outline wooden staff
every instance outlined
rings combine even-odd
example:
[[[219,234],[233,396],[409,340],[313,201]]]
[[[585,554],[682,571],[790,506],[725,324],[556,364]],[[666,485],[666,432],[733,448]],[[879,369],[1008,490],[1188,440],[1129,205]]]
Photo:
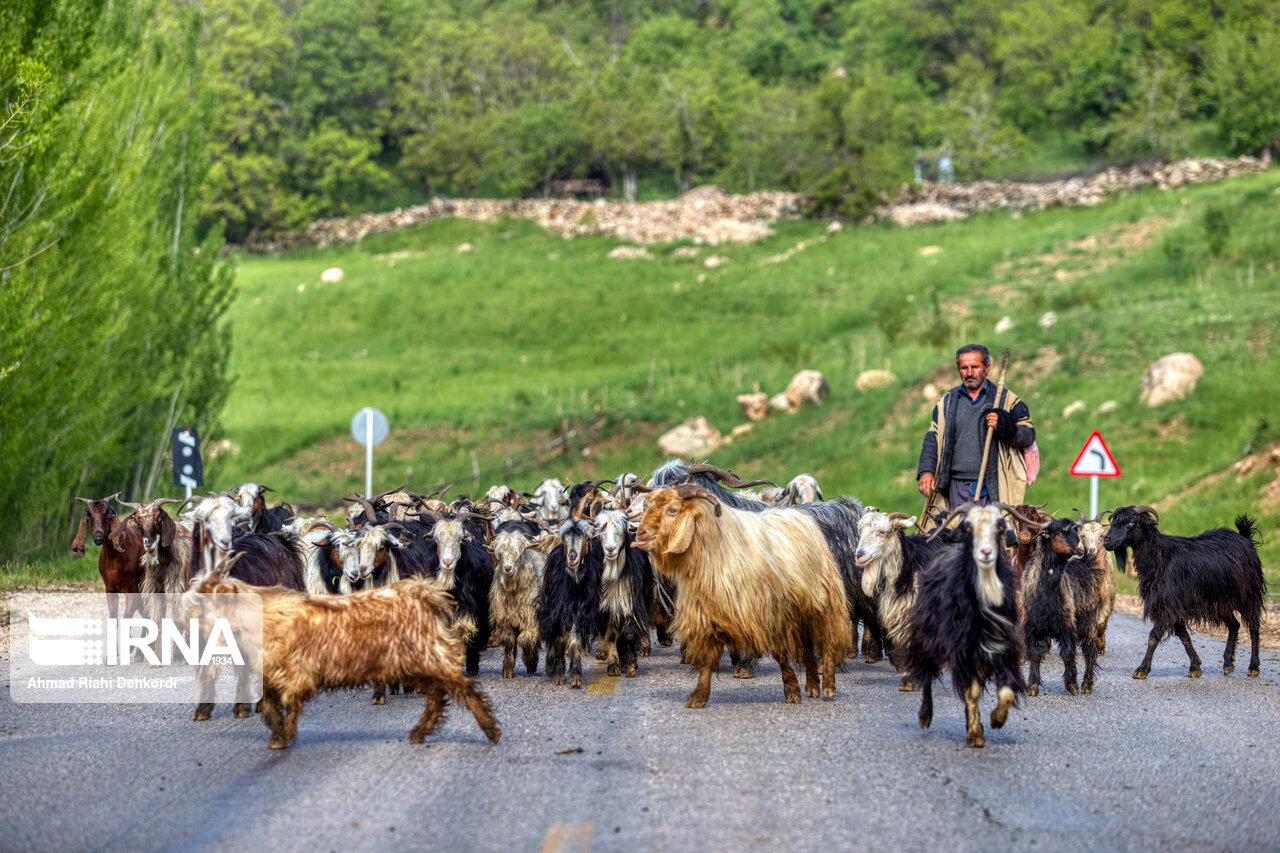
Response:
[[[977,501],[980,497],[984,481],[991,443],[994,432],[994,427],[988,425],[985,439],[979,476],[972,494],[972,500]],[[1010,355],[1010,349],[1006,347],[1003,354],[1000,374],[997,385],[997,407],[1001,406],[1004,387],[1006,370]]]

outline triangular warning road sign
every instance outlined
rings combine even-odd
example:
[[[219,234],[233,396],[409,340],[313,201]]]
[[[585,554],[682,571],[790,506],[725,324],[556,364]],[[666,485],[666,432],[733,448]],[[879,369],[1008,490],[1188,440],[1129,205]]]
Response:
[[[1095,430],[1086,442],[1069,471],[1070,475],[1077,476],[1118,477],[1122,474],[1099,432]]]

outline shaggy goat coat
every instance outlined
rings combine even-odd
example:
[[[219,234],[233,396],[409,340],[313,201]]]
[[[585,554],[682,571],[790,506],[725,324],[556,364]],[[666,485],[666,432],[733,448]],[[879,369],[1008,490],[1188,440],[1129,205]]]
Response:
[[[786,702],[799,703],[801,694],[789,661],[795,657],[806,663],[808,695],[819,695],[814,647],[823,653],[823,694],[830,699],[835,695],[834,668],[850,652],[852,639],[845,585],[820,526],[811,515],[792,509],[751,512],[720,506],[709,493],[682,500],[674,491],[663,489],[651,493],[636,541],[650,553],[659,572],[677,577],[680,587],[672,627],[684,645],[687,660],[700,670],[698,686],[688,699],[687,707],[703,707],[709,693],[710,676],[725,644],[749,655],[773,654],[783,671]],[[667,507],[678,508],[676,516],[665,519]]]
[[[1024,571],[1022,579],[1023,635],[1029,666],[1028,695],[1039,695],[1041,664],[1052,640],[1057,642],[1064,666],[1064,686],[1069,694],[1092,693],[1096,666],[1098,590],[1097,578],[1086,561],[1065,550],[1078,545],[1078,537],[1072,529],[1076,524],[1066,519],[1056,519],[1035,538],[1036,547]],[[1076,650],[1078,646],[1086,660],[1083,679],[1077,689]]]
[[[271,731],[269,748],[283,748],[296,739],[297,725],[303,705],[319,691],[395,682],[407,684],[426,696],[424,713],[409,735],[410,743],[421,743],[442,721],[448,696],[471,712],[489,740],[496,743],[502,735],[485,695],[462,672],[465,653],[461,630],[453,624],[451,598],[436,581],[424,579],[403,580],[384,588],[337,596],[313,596],[277,587],[254,588],[237,581],[210,578],[197,587],[203,593],[256,593],[262,600],[262,663],[264,719]],[[215,616],[230,616],[234,628],[237,616],[216,605]],[[246,655],[253,660],[256,651],[249,647]]]
[[[489,593],[489,612],[495,640],[504,650],[502,676],[507,679],[514,676],[516,646],[520,646],[527,674],[534,674],[537,669],[540,643],[537,607],[537,599],[544,573],[545,556],[530,546],[530,539],[520,522],[507,522],[498,527],[490,547],[494,558],[494,577]]]
[[[566,655],[568,655],[568,672],[571,686],[580,688],[582,677],[582,657],[590,651],[598,636],[598,617],[601,589],[599,576],[589,554],[584,553],[577,567],[570,566],[565,545],[553,549],[546,559],[542,583],[538,596],[539,630],[547,649],[545,667],[547,675],[558,684],[564,684],[566,676]],[[571,525],[582,527],[582,532],[568,534],[590,537],[589,521],[570,521],[560,529],[563,537]],[[589,549],[590,543],[584,540],[580,545],[584,552]]]

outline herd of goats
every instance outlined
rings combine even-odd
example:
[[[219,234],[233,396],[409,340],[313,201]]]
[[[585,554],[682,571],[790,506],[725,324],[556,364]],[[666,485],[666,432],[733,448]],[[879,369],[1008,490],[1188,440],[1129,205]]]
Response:
[[[472,713],[491,742],[502,734],[475,680],[484,648],[502,647],[502,678],[514,678],[517,647],[531,676],[545,648],[545,673],[558,685],[582,686],[582,659],[593,652],[611,676],[635,676],[654,634],[663,646],[679,641],[682,659],[699,673],[686,707],[703,708],[725,646],[737,677],[751,677],[758,658],[770,653],[780,666],[786,703],[802,701],[793,661],[803,663],[807,696],[835,697],[835,668],[860,650],[869,664],[886,656],[901,675],[900,689],[922,691],[919,725],[931,726],[933,682],[946,671],[966,710],[968,747],[985,745],[978,698],[992,685],[997,701],[989,720],[998,729],[1019,697],[1039,695],[1041,662],[1053,642],[1059,644],[1067,693],[1091,693],[1116,593],[1112,554],[1134,569],[1151,634],[1135,679],[1147,677],[1158,642],[1173,632],[1187,649],[1191,678],[1202,674],[1188,624],[1219,624],[1228,630],[1223,673],[1232,673],[1241,616],[1252,638],[1249,676],[1259,676],[1259,627],[1266,587],[1257,549],[1258,529],[1249,517],[1189,538],[1162,534],[1155,509],[1128,505],[1092,518],[1052,517],[1035,505],[968,505],[925,519],[866,506],[849,496],[825,501],[814,478],[802,474],[782,489],[764,481],[745,482],[713,465],[672,460],[643,482],[634,474],[568,485],[549,478],[530,494],[495,485],[482,499],[443,501],[448,488],[424,497],[403,488],[350,499],[345,526],[295,515],[287,504],[268,507],[262,484],[188,500],[174,519],[163,508],[177,499],[121,504],[133,513],[118,517],[110,499],[89,500],[72,551],[84,555],[86,530],[100,549],[99,567],[108,593],[120,593],[128,613],[144,606],[209,619],[206,601],[258,602],[253,598],[192,594],[255,592],[261,601],[262,712],[276,749],[293,742],[301,707],[319,690],[373,685],[375,705],[401,690],[425,695],[425,711],[409,736],[417,744],[437,728],[449,698]],[[215,704],[210,681],[194,714],[207,721]],[[253,706],[237,702],[234,716],[248,717]]]

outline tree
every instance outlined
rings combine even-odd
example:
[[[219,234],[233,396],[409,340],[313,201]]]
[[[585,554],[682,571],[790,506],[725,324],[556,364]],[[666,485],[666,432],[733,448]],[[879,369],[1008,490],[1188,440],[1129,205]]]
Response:
[[[1216,99],[1216,109],[1219,134],[1234,153],[1257,153],[1280,144],[1280,62],[1280,24],[1263,20],[1256,23],[1247,31],[1228,26],[1216,33],[1210,46],[1208,72]]]

